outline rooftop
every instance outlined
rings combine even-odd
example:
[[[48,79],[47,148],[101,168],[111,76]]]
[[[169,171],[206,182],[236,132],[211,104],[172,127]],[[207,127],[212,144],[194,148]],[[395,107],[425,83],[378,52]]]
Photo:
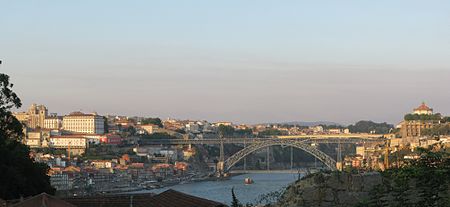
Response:
[[[426,102],[422,102],[422,103],[419,107],[414,109],[414,111],[428,111],[433,109],[429,107],[424,103]]]
[[[131,204],[135,207],[203,207],[222,207],[227,206],[221,203],[197,197],[170,189],[157,195],[151,194],[119,195],[92,196],[90,197],[81,197],[65,198],[66,201],[78,206],[89,207],[95,207],[99,206],[106,207],[129,207]]]
[[[27,199],[18,203],[10,206],[12,207],[76,207],[75,205],[68,203],[53,196],[49,195],[45,193],[41,193],[41,194],[35,196]]]

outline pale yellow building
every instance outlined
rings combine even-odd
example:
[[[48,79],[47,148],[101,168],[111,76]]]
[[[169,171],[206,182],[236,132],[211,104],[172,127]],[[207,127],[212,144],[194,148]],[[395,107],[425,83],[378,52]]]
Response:
[[[152,124],[148,124],[146,125],[141,125],[140,127],[146,132],[148,133],[146,134],[151,134],[155,133],[156,130],[160,128],[156,125]]]
[[[27,112],[16,112],[12,114],[20,121],[28,127],[31,128],[43,128],[44,126],[44,122],[47,116],[48,116],[48,112],[47,108],[43,105],[40,105],[32,104],[28,110]]]
[[[44,127],[42,128],[49,129],[60,129],[62,126],[62,118],[56,116],[54,117],[47,117],[44,121]]]
[[[105,132],[105,127],[104,129],[105,122],[104,117],[100,116],[96,114],[86,114],[79,112],[74,112],[70,114],[63,117],[63,130],[68,131],[73,133],[96,134],[104,134]]]

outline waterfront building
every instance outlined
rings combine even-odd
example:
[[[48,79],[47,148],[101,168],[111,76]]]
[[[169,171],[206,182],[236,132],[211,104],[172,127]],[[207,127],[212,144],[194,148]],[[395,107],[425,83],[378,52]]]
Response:
[[[75,133],[98,134],[104,134],[105,132],[105,118],[94,113],[92,114],[85,114],[81,112],[74,112],[70,114],[63,117],[63,129],[70,132]]]

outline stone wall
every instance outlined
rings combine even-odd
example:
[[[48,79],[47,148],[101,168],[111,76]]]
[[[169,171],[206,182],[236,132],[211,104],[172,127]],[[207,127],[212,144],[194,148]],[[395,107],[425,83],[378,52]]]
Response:
[[[382,176],[378,173],[351,174],[342,172],[332,172],[330,173],[318,173],[307,176],[288,187],[278,203],[274,206],[284,206],[282,207],[291,206],[300,207],[305,206],[309,207],[320,206],[352,206],[357,204],[361,201],[369,199],[369,192],[374,186],[382,183]]]

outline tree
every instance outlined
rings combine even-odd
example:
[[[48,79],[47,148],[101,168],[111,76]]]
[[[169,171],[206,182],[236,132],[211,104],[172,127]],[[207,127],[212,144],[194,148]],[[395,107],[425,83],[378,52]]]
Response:
[[[108,133],[109,132],[109,128],[108,119],[106,116],[103,116],[104,120],[104,133]]]
[[[231,126],[223,125],[219,125],[218,130],[219,134],[224,137],[230,137],[234,135],[235,129]]]
[[[232,196],[232,200],[231,207],[242,207],[242,206],[236,196],[234,190],[234,186],[231,190]]]
[[[162,122],[160,118],[146,118],[142,120],[141,123],[142,124],[144,125],[149,124],[153,124],[158,126],[162,128],[163,126]]]
[[[263,137],[272,136],[287,135],[287,133],[279,130],[277,129],[268,129],[258,133],[258,136]]]
[[[353,125],[348,126],[349,131],[353,133],[369,133],[375,131],[375,133],[380,134],[385,134],[389,133],[390,130],[394,128],[394,126],[386,123],[376,123],[372,121],[359,121]]]
[[[9,81],[9,76],[5,74],[0,74],[0,170],[1,174],[0,179],[0,198],[5,199],[16,199],[21,197],[32,196],[44,192],[54,195],[55,189],[51,187],[49,179],[47,175],[49,168],[46,164],[34,162],[29,156],[30,152],[28,147],[20,142],[23,135],[21,123],[14,117],[10,110],[13,108],[19,108],[21,105],[21,101],[17,95],[12,90],[13,85]]]

